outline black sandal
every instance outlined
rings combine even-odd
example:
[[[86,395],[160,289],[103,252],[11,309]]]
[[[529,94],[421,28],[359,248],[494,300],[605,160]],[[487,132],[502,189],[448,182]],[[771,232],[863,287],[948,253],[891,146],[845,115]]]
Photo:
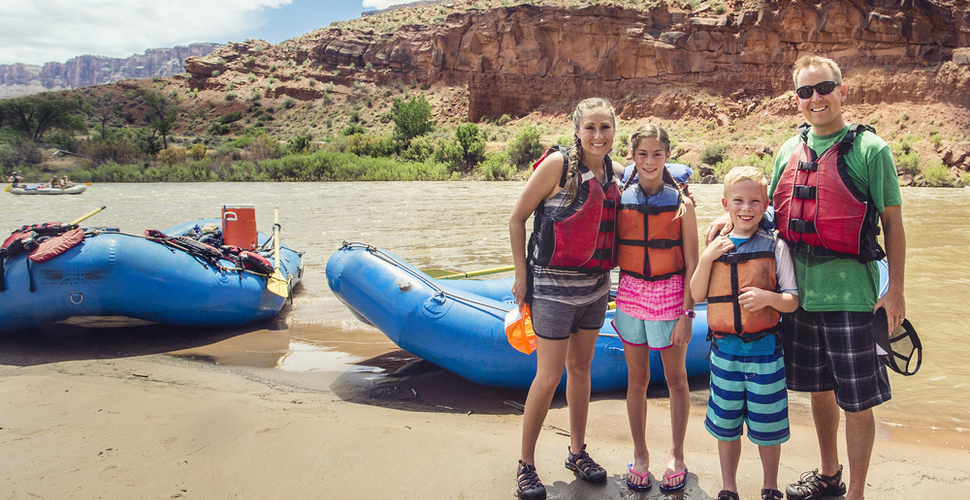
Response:
[[[607,475],[606,470],[596,463],[589,455],[586,451],[586,443],[579,454],[573,454],[567,446],[568,455],[564,466],[578,475],[581,480],[592,483],[601,483],[606,481]]]
[[[726,490],[721,490],[715,500],[741,500],[737,492]]]
[[[517,482],[516,493],[519,498],[523,500],[546,500],[546,492],[545,488],[539,479],[534,465],[527,464],[519,459],[517,470]]]
[[[783,500],[784,498],[782,492],[777,490],[771,489],[761,489],[761,496],[762,500]]]
[[[818,469],[803,474],[798,482],[787,486],[786,489],[787,497],[791,500],[816,500],[823,497],[830,496],[840,496],[846,493],[846,485],[842,481],[842,467],[840,464],[838,472],[831,476],[825,476],[820,474]]]

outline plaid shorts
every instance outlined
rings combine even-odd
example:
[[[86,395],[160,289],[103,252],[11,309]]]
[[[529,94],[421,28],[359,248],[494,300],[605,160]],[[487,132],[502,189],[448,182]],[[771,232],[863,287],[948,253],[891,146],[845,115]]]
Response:
[[[891,399],[891,391],[885,366],[879,362],[875,349],[875,344],[871,331],[873,313],[844,311],[830,312],[808,312],[799,307],[795,312],[783,315],[782,326],[784,337],[785,361],[789,391],[822,392],[834,390],[838,405],[846,411],[855,412],[866,410]]]

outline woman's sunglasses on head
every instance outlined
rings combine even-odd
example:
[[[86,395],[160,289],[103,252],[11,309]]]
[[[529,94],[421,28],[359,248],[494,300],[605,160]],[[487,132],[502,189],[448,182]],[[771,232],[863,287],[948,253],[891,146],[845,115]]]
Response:
[[[839,86],[839,83],[832,81],[824,81],[813,85],[808,85],[799,87],[796,89],[796,93],[799,98],[806,99],[810,99],[815,91],[821,96],[830,94],[833,90]]]

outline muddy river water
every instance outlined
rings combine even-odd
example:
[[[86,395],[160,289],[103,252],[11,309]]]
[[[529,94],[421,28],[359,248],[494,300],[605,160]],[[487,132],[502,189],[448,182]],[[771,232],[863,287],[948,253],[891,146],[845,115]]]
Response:
[[[164,352],[237,368],[258,376],[282,377],[308,387],[328,388],[338,379],[374,379],[412,358],[375,329],[360,322],[330,293],[325,274],[326,261],[343,241],[360,241],[384,248],[418,268],[466,271],[511,265],[506,218],[523,184],[516,182],[373,182],[365,183],[276,183],[96,184],[77,196],[0,196],[0,231],[5,235],[24,224],[49,221],[69,221],[103,204],[108,208],[81,225],[119,227],[126,232],[166,228],[188,220],[218,216],[221,204],[254,203],[259,230],[271,231],[274,207],[280,207],[283,243],[304,253],[305,276],[292,301],[273,322],[232,331],[203,332],[114,319],[81,319],[54,326],[38,334],[45,340],[36,343],[36,351],[51,350],[37,362],[84,357],[111,357]],[[934,436],[932,441],[951,445],[970,442],[970,340],[967,330],[967,305],[970,299],[970,189],[904,188],[903,213],[907,239],[906,294],[908,317],[919,332],[925,351],[920,373],[909,378],[891,374],[893,399],[875,410],[882,428],[897,429],[909,435]],[[721,186],[693,186],[702,228],[720,213]],[[810,419],[807,396],[792,393],[792,417]],[[33,342],[21,336],[4,342]]]

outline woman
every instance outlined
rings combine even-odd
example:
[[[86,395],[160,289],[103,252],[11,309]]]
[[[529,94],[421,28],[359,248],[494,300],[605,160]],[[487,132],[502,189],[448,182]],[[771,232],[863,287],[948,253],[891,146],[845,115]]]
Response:
[[[604,482],[608,473],[586,453],[585,437],[590,393],[590,369],[597,337],[604,320],[611,286],[609,272],[614,266],[614,220],[620,192],[617,180],[623,166],[610,160],[608,153],[612,148],[616,127],[615,113],[609,101],[598,97],[580,102],[572,116],[575,128],[574,145],[569,148],[552,147],[534,166],[534,171],[517,201],[510,217],[510,239],[516,272],[512,292],[519,306],[530,303],[533,327],[536,333],[537,373],[530,387],[524,411],[522,443],[517,472],[517,495],[524,500],[542,500],[547,495],[536,471],[534,453],[540,431],[565,367],[567,374],[566,390],[571,437],[565,466],[587,482]],[[527,254],[525,223],[534,213],[535,223]]]

